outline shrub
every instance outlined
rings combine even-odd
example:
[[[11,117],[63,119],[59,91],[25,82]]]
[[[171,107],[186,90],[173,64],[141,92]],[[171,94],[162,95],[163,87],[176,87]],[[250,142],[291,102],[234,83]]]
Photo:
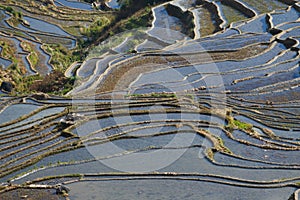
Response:
[[[8,12],[11,13],[14,11],[12,7],[8,6],[4,9]]]
[[[30,90],[33,90],[39,92],[49,93],[53,93],[61,91],[65,88],[65,86],[69,81],[70,80],[66,77],[64,75],[62,72],[53,70],[55,71],[53,71],[45,76],[42,80],[37,80],[32,83],[30,87]]]

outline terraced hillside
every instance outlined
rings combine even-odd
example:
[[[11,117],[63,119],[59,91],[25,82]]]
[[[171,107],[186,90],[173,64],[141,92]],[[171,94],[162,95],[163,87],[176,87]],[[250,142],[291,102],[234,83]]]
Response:
[[[42,77],[57,67],[68,77],[75,79],[72,90],[62,97],[38,93],[15,96],[3,94],[1,98],[0,127],[0,197],[6,199],[30,198],[44,195],[50,199],[197,199],[284,199],[298,199],[300,181],[299,144],[300,139],[299,54],[299,1],[204,0],[188,1],[175,0],[154,5],[136,12],[125,21],[112,23],[117,13],[121,13],[123,0],[103,3],[99,10],[92,9],[87,3],[56,0],[51,4],[40,4],[36,1],[0,1],[3,5],[1,26],[2,42],[1,63],[14,73],[13,64],[24,70],[23,76],[29,78],[36,72]],[[86,34],[84,27],[93,27],[95,15],[97,20],[107,18],[111,24],[99,31],[96,39],[92,33]],[[150,27],[142,27],[135,21],[137,16],[146,16],[147,11],[151,13]],[[17,24],[12,13],[6,10],[8,6],[23,14]],[[30,54],[39,57],[35,67],[29,58]],[[67,62],[61,54],[64,50],[66,54],[73,55]]]

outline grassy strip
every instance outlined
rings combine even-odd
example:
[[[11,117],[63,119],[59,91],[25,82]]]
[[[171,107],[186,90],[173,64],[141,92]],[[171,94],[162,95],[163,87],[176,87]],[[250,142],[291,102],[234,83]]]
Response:
[[[244,130],[252,130],[253,126],[252,124],[246,123],[238,120],[234,120],[233,122],[235,126],[239,129]]]
[[[34,51],[34,46],[30,43],[26,41],[27,42],[23,41],[22,40],[21,44],[20,44],[24,51],[25,51],[29,52],[29,56],[28,54],[27,58],[31,66],[31,68],[36,69],[36,65],[37,66],[39,62],[39,58],[38,54]]]
[[[39,58],[36,52],[34,52],[34,51],[30,53],[28,57],[30,63],[33,69],[35,69],[38,63],[39,59]]]
[[[43,48],[49,55],[50,53],[51,57],[50,63],[54,68],[55,69],[61,71],[65,71],[70,65],[76,61],[81,60],[81,57],[74,52],[74,53],[62,45],[60,44],[45,44],[44,46],[43,44]]]
[[[253,130],[253,125],[248,123],[243,122],[233,118],[232,116],[226,116],[226,117],[228,124],[225,128],[227,130],[231,132],[236,129],[241,130],[248,131],[252,132]]]

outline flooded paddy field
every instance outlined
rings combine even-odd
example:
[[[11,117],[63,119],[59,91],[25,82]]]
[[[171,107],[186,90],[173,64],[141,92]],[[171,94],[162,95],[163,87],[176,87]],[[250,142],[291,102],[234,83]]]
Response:
[[[153,18],[150,27],[116,35],[87,49],[85,60],[73,60],[64,71],[69,77],[76,75],[75,87],[63,96],[59,97],[53,94],[20,94],[15,96],[1,93],[0,106],[0,199],[111,199],[200,199],[253,199],[296,199],[300,183],[300,170],[299,153],[300,149],[299,36],[299,6],[296,2],[235,0],[231,1],[186,1],[174,0],[153,6],[150,10]],[[57,56],[59,52],[66,56],[83,42],[85,28],[94,23],[86,15],[102,17],[100,21],[122,8],[119,1],[106,1],[109,11],[93,9],[92,5],[78,1],[56,0],[51,6],[33,1],[12,3],[0,1],[1,5],[10,6],[23,13],[23,22],[16,23],[11,13],[1,7],[0,14],[0,44],[1,48],[0,61],[2,68],[9,69],[17,62],[22,64],[24,75],[29,77],[34,74],[44,75],[54,70],[63,59]],[[47,14],[41,14],[40,8],[34,11],[27,5],[42,7],[47,10]]]

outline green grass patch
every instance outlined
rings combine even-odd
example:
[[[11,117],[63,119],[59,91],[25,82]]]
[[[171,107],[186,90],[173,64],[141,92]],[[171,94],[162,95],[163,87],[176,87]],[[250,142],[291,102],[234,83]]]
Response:
[[[235,119],[233,122],[235,126],[239,129],[246,130],[251,130],[253,127],[253,125],[248,123],[243,122]]]
[[[248,123],[243,122],[233,118],[232,116],[227,116],[227,120],[228,124],[229,125],[225,126],[225,129],[232,132],[233,130],[237,129],[247,131],[252,131],[253,127],[253,125]]]
[[[0,46],[2,47],[1,56],[7,59],[8,59],[12,60],[14,57],[15,53],[16,53],[14,48],[15,48],[12,42],[8,40],[4,39],[0,39]]]
[[[80,28],[80,30],[81,34],[86,36],[90,39],[88,40],[94,40],[98,38],[105,27],[111,23],[111,22],[107,17],[103,16],[104,17],[100,17],[96,18],[90,26],[85,28]]]
[[[39,58],[36,52],[35,53],[34,51],[30,53],[28,59],[29,57],[29,60],[33,68],[35,68],[37,65],[39,61]]]
[[[62,45],[60,44],[45,44],[47,45],[43,45],[43,47],[47,53],[49,53],[51,56],[50,64],[54,67],[54,69],[61,71],[65,71],[70,65],[76,61],[80,61],[81,59],[80,55],[73,52],[72,52]]]
[[[146,7],[141,13],[140,15],[134,15],[128,18],[128,20],[124,22],[124,23],[120,28],[123,30],[129,30],[138,28],[143,27],[147,27],[151,25],[152,19],[151,21],[152,15],[151,7]]]

